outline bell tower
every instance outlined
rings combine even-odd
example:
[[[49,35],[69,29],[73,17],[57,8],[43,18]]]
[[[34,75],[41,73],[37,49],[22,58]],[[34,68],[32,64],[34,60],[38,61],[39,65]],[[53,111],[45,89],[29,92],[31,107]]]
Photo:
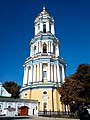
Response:
[[[53,34],[54,35],[55,34],[54,29],[54,21],[53,17],[48,14],[48,12],[47,12],[45,7],[44,6],[42,11],[39,15],[35,20],[34,22],[35,26],[35,35],[36,35],[41,32],[42,33],[43,32],[44,33],[49,32]]]
[[[47,111],[51,110],[52,111],[63,111],[62,108],[60,100],[60,95],[58,92],[57,88],[61,86],[61,85],[64,81],[65,77],[66,63],[62,57],[60,55],[59,49],[60,45],[60,41],[59,40],[56,36],[55,34],[54,19],[47,11],[45,7],[43,7],[43,9],[38,15],[35,19],[34,22],[35,32],[34,36],[30,41],[30,45],[29,43],[30,49],[30,54],[28,58],[26,60],[23,66],[24,66],[24,72],[23,83],[20,93],[21,91],[21,98],[26,99],[31,99],[38,100],[39,104],[39,110],[42,111],[46,110]]]

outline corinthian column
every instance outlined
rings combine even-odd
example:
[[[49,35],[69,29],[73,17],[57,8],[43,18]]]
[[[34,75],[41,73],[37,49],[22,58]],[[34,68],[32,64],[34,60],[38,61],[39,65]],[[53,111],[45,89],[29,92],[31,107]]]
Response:
[[[48,81],[51,81],[51,71],[50,67],[51,67],[50,63],[48,63]]]
[[[26,68],[28,67],[24,68],[24,73],[23,82],[23,86],[27,85],[28,83],[27,79],[28,77],[28,68]]]
[[[41,20],[40,23],[40,31],[43,31],[43,24]]]
[[[34,65],[34,70],[33,81],[34,83],[36,80],[36,65]]]
[[[42,63],[40,63],[40,82],[42,82]]]
[[[53,71],[53,64],[51,64],[51,80],[53,83],[53,76],[54,72]]]
[[[39,54],[39,41],[37,44],[37,51]]]
[[[39,52],[41,52],[41,41],[39,41]]]
[[[40,49],[41,51],[39,52],[43,53],[43,45],[41,41],[40,45],[41,43],[41,48]]]
[[[64,66],[62,66],[62,84],[64,82],[65,78],[65,73]]]
[[[47,54],[48,52],[49,49],[48,48],[48,43],[47,46]]]
[[[51,51],[53,54],[53,42],[51,42]]]
[[[56,75],[56,65],[54,63],[54,82],[57,82]]]
[[[48,43],[48,52],[50,52],[50,40]]]
[[[39,82],[40,78],[40,66],[41,65],[37,64],[37,82]]]
[[[31,76],[30,74],[31,78],[31,82],[33,82],[33,66],[31,64]]]
[[[50,31],[49,30],[49,21],[47,21],[46,24],[46,32]]]
[[[60,84],[60,69],[58,63],[57,65],[57,73],[58,81]]]

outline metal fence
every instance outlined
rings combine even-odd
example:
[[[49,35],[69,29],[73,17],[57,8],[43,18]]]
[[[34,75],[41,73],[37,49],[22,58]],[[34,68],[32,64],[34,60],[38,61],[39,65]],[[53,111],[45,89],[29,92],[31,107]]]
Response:
[[[39,111],[39,116],[54,117],[69,117],[69,113],[68,112],[56,111]]]

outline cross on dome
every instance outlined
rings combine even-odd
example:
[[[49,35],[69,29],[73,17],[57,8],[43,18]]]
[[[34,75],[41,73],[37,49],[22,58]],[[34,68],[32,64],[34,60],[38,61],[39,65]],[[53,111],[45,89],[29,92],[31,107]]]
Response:
[[[47,13],[45,5],[44,6],[42,12],[41,11],[42,14]]]

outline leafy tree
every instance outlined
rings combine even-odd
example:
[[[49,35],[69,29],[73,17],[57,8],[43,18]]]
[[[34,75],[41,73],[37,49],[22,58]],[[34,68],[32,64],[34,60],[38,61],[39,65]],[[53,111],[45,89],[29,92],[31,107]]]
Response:
[[[77,69],[75,74],[74,75],[74,79],[81,82],[82,84],[83,82],[84,90],[80,92],[79,96],[83,98],[85,98],[85,102],[90,102],[90,65],[88,64],[80,64]]]
[[[88,64],[80,64],[76,70],[76,72],[68,77],[66,77],[65,81],[58,90],[60,92],[61,96],[61,100],[65,105],[67,102],[72,105],[73,103],[77,105],[79,105],[83,103],[90,102],[90,65]]]
[[[71,75],[71,76],[66,78],[65,81],[64,85],[63,83],[60,89],[59,87],[59,91],[61,95],[61,101],[65,103],[66,102],[71,103],[73,101],[81,101],[85,99],[83,99],[78,96],[79,95],[81,91],[83,91],[84,88],[83,83],[82,83],[79,81],[77,81],[73,79],[73,75]]]
[[[10,93],[11,93],[11,97],[14,98],[19,98],[19,95],[21,86],[20,86],[16,83],[12,81],[8,81],[10,82],[6,81],[3,85],[4,88]]]

